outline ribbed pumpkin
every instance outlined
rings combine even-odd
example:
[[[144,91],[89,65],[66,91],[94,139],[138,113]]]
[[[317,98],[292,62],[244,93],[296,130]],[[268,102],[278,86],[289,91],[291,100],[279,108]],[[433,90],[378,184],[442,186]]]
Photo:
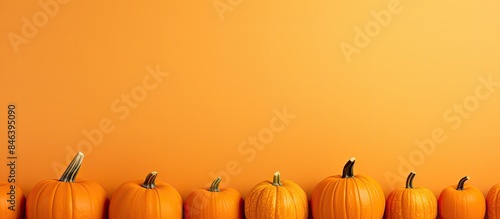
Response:
[[[464,185],[466,181],[470,179],[467,175],[466,177],[461,178],[457,185],[449,186],[442,190],[438,200],[439,215],[441,219],[455,219],[459,218],[464,219],[483,219],[485,215],[486,208],[485,199],[481,191],[475,187],[471,185]]]
[[[219,177],[213,181],[213,182],[209,188],[201,188],[194,191],[188,196],[184,204],[184,215],[185,219],[208,219],[212,218],[216,219],[240,219],[244,218],[243,211],[243,200],[240,193],[236,190],[231,188],[223,188],[219,189],[219,185],[222,179]]]
[[[281,180],[280,172],[276,172],[273,177],[273,181],[264,181],[258,184],[250,190],[245,200],[245,214],[247,219],[304,219],[308,218],[308,202],[306,193],[299,185],[289,180]]]
[[[495,184],[489,191],[486,198],[487,213],[488,219],[500,219],[500,184]]]
[[[150,172],[144,181],[140,180],[128,182],[121,185],[113,194],[111,198],[109,210],[109,219],[160,219],[164,218],[175,219],[182,219],[182,198],[176,189],[170,185],[164,182],[156,180],[157,176],[157,172]]]
[[[10,183],[6,183],[0,182],[0,218],[9,219],[23,219],[25,212],[25,202],[26,200],[23,192],[19,186]]]
[[[416,174],[412,171],[408,176],[406,182],[406,187],[396,189],[392,192],[391,192],[387,198],[385,215],[386,213],[386,219],[436,219],[437,215],[437,200],[433,192],[426,188],[422,187],[413,187],[413,180]]]
[[[28,196],[26,206],[26,213],[27,219],[47,218],[54,219],[99,219],[106,218],[106,212],[108,205],[107,195],[105,191],[100,185],[93,181],[82,179],[76,179],[76,176],[81,166],[84,156],[80,151],[74,158],[65,171],[59,180],[53,179],[42,181],[34,186]]]
[[[385,197],[382,189],[378,183],[371,177],[363,175],[354,175],[353,169],[356,158],[351,158],[344,166],[342,175],[329,176],[316,185],[313,191],[311,199],[311,203],[313,218],[318,219],[343,219],[374,218],[379,219],[383,217],[385,205]]]

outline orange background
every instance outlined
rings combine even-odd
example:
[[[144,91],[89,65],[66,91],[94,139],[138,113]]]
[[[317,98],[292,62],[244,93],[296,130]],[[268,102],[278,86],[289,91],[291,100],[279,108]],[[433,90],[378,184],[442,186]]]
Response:
[[[59,177],[57,168],[67,164],[66,158],[74,155],[78,144],[88,139],[83,132],[98,129],[102,121],[110,123],[111,130],[92,146],[83,148],[86,158],[78,177],[96,180],[111,194],[121,183],[142,178],[150,171],[159,171],[159,179],[175,186],[184,198],[195,188],[206,185],[221,171],[225,171],[223,184],[237,189],[244,195],[258,182],[270,178],[279,169],[283,178],[295,181],[310,195],[315,184],[327,176],[339,174],[344,163],[352,156],[357,157],[356,172],[370,175],[380,183],[387,195],[393,187],[404,186],[397,168],[413,154],[413,169],[418,173],[414,184],[431,188],[437,195],[446,186],[454,184],[465,175],[472,177],[468,183],[478,186],[484,193],[500,179],[492,170],[498,166],[500,118],[500,90],[480,90],[489,97],[479,101],[465,117],[453,111],[454,104],[474,104],[476,88],[482,85],[478,77],[500,81],[500,28],[499,3],[494,1],[476,1],[382,0],[355,2],[341,1],[214,1],[228,9],[219,17],[213,1],[72,1],[58,3],[52,0],[41,0],[54,3],[51,17],[37,1],[0,1],[0,113],[1,163],[7,163],[6,129],[7,105],[14,101],[17,106],[18,130],[18,183],[27,193],[40,180]],[[363,30],[377,21],[370,12],[388,11],[392,7],[400,10],[383,26],[378,22],[379,29],[348,63],[340,47],[342,42],[355,45],[357,27]],[[427,155],[417,148],[415,140],[430,139],[435,128],[442,129],[446,139]],[[33,22],[34,15],[40,25],[33,36],[25,37],[26,42],[15,46],[11,43],[12,34],[22,37],[25,21]],[[155,83],[146,70],[146,66],[169,73],[154,89],[144,89],[143,81]],[[259,150],[246,143],[249,137],[260,137],[269,141]],[[295,115],[286,125],[276,118],[276,110],[282,113],[285,108],[287,113]],[[133,92],[141,97],[128,104],[121,100]],[[266,136],[274,119],[281,130]],[[2,164],[0,180],[6,182],[8,167]]]

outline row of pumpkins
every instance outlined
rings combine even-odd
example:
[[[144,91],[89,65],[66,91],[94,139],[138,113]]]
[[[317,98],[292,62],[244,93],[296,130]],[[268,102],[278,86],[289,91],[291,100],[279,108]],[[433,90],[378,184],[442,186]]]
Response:
[[[156,180],[157,172],[150,172],[144,181],[140,180],[122,184],[112,196],[109,202],[103,188],[95,182],[76,178],[84,157],[79,151],[59,180],[46,180],[35,185],[26,200],[21,190],[17,187],[17,211],[12,211],[5,207],[0,210],[0,218],[24,218],[25,213],[27,219],[43,218],[64,219],[100,219],[109,217],[109,219],[153,219],[164,218],[179,219],[183,218],[190,219],[236,219],[245,217],[249,219],[307,219],[309,215],[308,199],[304,190],[297,184],[288,180],[281,180],[279,172],[275,173],[272,181],[265,181],[258,184],[252,189],[244,200],[237,190],[229,188],[218,188],[222,178],[215,179],[209,188],[199,189],[192,192],[184,203],[176,189],[166,183]],[[351,158],[345,165],[341,175],[327,177],[314,188],[310,204],[312,216],[316,219],[355,218],[377,218],[398,219],[434,219],[439,215],[443,219],[469,218],[474,219],[483,219],[486,213],[490,219],[500,219],[500,184],[493,187],[485,200],[483,194],[475,187],[465,184],[468,177],[461,178],[457,185],[446,187],[437,199],[430,190],[422,187],[413,187],[414,172],[409,173],[406,183],[406,187],[394,190],[386,199],[380,186],[373,178],[363,175],[354,175],[353,170],[355,159]],[[9,198],[10,184],[1,184],[0,190],[2,197]],[[5,201],[0,206],[5,205]]]

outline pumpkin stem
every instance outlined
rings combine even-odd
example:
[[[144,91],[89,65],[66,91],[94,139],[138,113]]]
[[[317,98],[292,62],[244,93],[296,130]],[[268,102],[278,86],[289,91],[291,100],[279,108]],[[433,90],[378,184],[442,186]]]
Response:
[[[158,173],[156,171],[152,171],[154,172],[151,172],[147,175],[145,180],[141,187],[143,187],[147,189],[154,189],[156,187],[155,180],[157,176]]]
[[[350,178],[354,177],[353,167],[355,162],[355,157],[352,157],[344,166],[342,176],[342,178]]]
[[[468,176],[464,176],[466,177],[461,178],[457,186],[457,190],[461,191],[462,190],[464,189],[465,180],[466,181],[470,179],[470,177]]]
[[[75,182],[76,177],[81,166],[83,161],[84,155],[82,152],[78,152],[68,166],[65,171],[60,178],[59,181],[64,182]]]
[[[220,178],[222,177],[219,177],[213,181],[209,189],[208,190],[208,191],[213,192],[220,192],[219,185],[220,184],[222,179]]]
[[[416,174],[414,171],[411,171],[407,178],[406,183],[406,189],[413,189],[413,181]]]
[[[281,180],[280,178],[280,174],[278,170],[274,175],[273,180],[273,181],[272,185],[277,186],[282,186]]]

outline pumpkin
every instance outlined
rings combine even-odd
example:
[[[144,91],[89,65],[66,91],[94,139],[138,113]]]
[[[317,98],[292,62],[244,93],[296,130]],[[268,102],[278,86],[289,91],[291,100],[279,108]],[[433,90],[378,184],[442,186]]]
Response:
[[[250,190],[245,200],[245,214],[247,219],[304,219],[308,218],[308,202],[306,193],[299,185],[289,180],[281,180],[280,173],[276,172],[274,175],[272,182],[268,181],[264,181],[259,183]]]
[[[486,198],[487,214],[488,218],[491,219],[500,219],[500,184],[495,184],[489,191]]]
[[[344,219],[357,218],[375,218],[379,219],[383,217],[385,205],[385,197],[381,186],[371,177],[363,175],[354,175],[353,169],[356,158],[351,158],[344,166],[342,175],[329,176],[317,184],[313,190],[311,201],[312,214],[314,219],[333,219],[340,218]]]
[[[140,180],[128,182],[121,185],[113,194],[111,198],[109,210],[109,219],[135,219],[139,218],[144,219],[158,219],[162,218],[177,219],[182,219],[182,198],[176,189],[167,183],[156,180],[158,172],[150,172],[146,177],[144,181]]]
[[[438,201],[439,215],[441,219],[454,219],[458,218],[471,219],[483,219],[485,215],[486,208],[485,199],[481,191],[475,187],[471,185],[464,185],[466,181],[470,179],[467,175],[466,177],[461,178],[457,185],[449,186],[443,189],[439,197]]]
[[[106,192],[100,185],[93,181],[82,179],[76,179],[77,174],[81,166],[84,157],[83,153],[78,152],[65,171],[59,180],[53,179],[45,180],[40,182],[34,186],[28,196],[26,206],[26,213],[27,219],[45,218],[58,219],[101,219],[106,217],[106,213],[108,201]]]
[[[406,182],[406,187],[396,189],[392,192],[391,192],[387,198],[385,215],[386,213],[386,219],[435,219],[437,216],[437,200],[433,192],[426,188],[422,187],[413,187],[413,181],[416,174],[412,171],[408,176]]]
[[[23,219],[25,212],[25,202],[26,200],[23,192],[20,187],[14,184],[10,183],[6,183],[0,182],[0,218],[11,219]]]
[[[219,185],[221,181],[221,177],[217,177],[213,182],[209,188],[205,188],[197,189],[188,196],[184,205],[185,219],[205,219],[209,218],[226,219],[243,219],[243,201],[241,195],[237,190],[230,188],[225,188],[219,189]]]

